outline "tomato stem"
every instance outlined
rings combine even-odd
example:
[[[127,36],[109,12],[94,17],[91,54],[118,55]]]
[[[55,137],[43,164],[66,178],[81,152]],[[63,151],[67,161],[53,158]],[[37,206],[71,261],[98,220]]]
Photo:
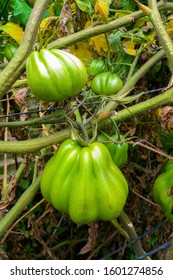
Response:
[[[115,227],[120,233],[121,234],[123,235],[128,242],[130,242],[130,238],[128,234],[120,225],[117,221],[118,220],[113,219],[115,220],[111,220],[112,223]]]

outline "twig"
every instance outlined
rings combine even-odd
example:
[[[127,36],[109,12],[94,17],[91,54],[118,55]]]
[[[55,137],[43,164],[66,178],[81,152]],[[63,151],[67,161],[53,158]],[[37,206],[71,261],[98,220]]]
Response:
[[[139,257],[145,254],[145,251],[143,249],[139,240],[138,239],[137,241],[138,237],[135,230],[133,225],[129,218],[123,210],[121,214],[120,214],[119,218],[128,234],[131,240],[131,241],[136,240],[137,240],[136,242],[132,244],[134,251],[138,257]],[[149,260],[151,259],[149,257],[145,257],[147,258],[143,258]]]
[[[4,153],[4,167],[3,182],[3,191],[5,191],[7,187],[7,155],[8,154]],[[4,141],[7,141],[8,139],[8,129],[6,126],[4,134]],[[8,94],[7,96],[7,106],[6,113],[8,116],[10,109],[10,104],[8,98]],[[6,122],[8,122],[8,117],[6,117]]]
[[[33,199],[38,191],[40,183],[41,177],[40,175],[35,181],[34,183],[29,186],[27,190],[23,193],[19,199],[15,204],[13,207],[0,222],[0,236],[4,234],[5,232],[9,227],[15,220],[20,214],[28,205]]]
[[[152,23],[157,34],[161,44],[164,50],[168,60],[168,65],[172,74],[173,74],[173,44],[171,38],[168,34],[164,26],[158,9],[156,0],[148,0],[150,11],[150,12],[148,15]]]
[[[10,233],[15,226],[25,217],[35,209],[46,200],[44,198],[40,201],[30,209],[15,222],[8,230],[5,235],[2,239],[0,243],[1,244],[3,244]]]

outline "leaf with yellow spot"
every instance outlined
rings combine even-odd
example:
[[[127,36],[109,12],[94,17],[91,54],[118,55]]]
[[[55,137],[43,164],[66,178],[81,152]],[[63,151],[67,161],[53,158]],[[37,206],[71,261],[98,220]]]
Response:
[[[95,7],[95,11],[96,13],[102,20],[107,21],[107,19],[109,15],[109,4],[112,2],[109,0],[96,0]]]
[[[123,48],[126,53],[133,56],[136,55],[135,44],[134,42],[130,41],[125,41],[123,44]]]
[[[23,37],[24,33],[23,29],[17,24],[11,23],[13,22],[8,22],[7,24],[0,26],[0,30],[2,30],[9,35],[10,35],[19,45]]]
[[[104,34],[100,34],[100,35],[93,37],[90,39],[90,44],[97,53],[101,56],[107,56],[108,48],[107,42]]]

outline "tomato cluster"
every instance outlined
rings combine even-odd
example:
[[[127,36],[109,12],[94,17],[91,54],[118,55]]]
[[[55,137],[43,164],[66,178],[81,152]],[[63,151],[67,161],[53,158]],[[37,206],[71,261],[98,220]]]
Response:
[[[119,90],[123,87],[123,83],[121,79],[114,73],[109,72],[111,71],[107,71],[107,68],[104,61],[96,59],[90,65],[88,69],[88,73],[92,76],[94,76],[94,77],[91,82],[91,91],[97,95],[103,95],[108,96],[117,94]]]

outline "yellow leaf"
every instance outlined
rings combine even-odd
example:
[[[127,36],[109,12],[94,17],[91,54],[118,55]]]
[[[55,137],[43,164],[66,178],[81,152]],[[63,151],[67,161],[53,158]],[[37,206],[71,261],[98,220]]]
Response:
[[[2,30],[9,35],[10,35],[19,45],[23,37],[24,33],[23,29],[17,24],[16,24],[9,22],[7,24],[0,26],[0,30]]]
[[[134,42],[130,41],[125,41],[123,44],[123,48],[126,53],[130,55],[135,55],[136,54],[136,50],[135,49],[134,50],[135,46]]]
[[[106,20],[107,20],[109,13],[109,4],[112,2],[108,0],[96,0],[95,9],[95,11],[101,19]]]
[[[46,18],[45,18],[41,21],[40,28],[41,30],[45,30],[48,29],[49,26],[55,26],[56,22],[58,19],[58,17],[56,16],[51,16]]]
[[[104,34],[100,34],[100,35],[93,37],[90,39],[90,45],[92,45],[94,50],[100,55],[103,56],[101,55],[105,56],[107,55],[108,47],[107,42],[105,38]]]
[[[89,42],[87,41],[82,41],[84,42],[80,42],[76,44],[69,47],[68,48],[72,54],[79,58],[84,63],[86,67],[90,64],[93,59],[93,53],[89,48]]]
[[[170,20],[167,25],[166,28],[167,31],[169,36],[172,37],[173,37],[173,20]]]

